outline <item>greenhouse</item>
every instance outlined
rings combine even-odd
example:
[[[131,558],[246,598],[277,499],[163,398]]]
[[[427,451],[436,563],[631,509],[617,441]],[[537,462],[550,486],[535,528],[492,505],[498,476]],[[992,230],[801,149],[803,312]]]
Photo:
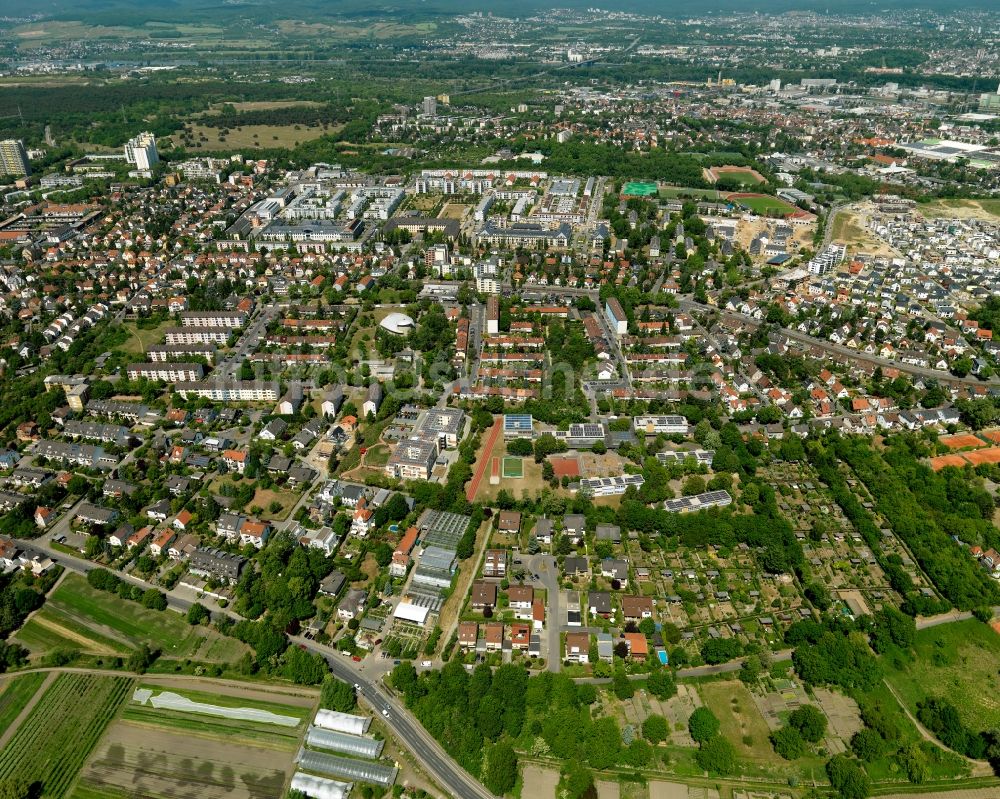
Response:
[[[377,759],[380,755],[385,741],[376,740],[310,726],[307,733],[306,740],[307,744],[312,747],[330,750],[372,759]]]

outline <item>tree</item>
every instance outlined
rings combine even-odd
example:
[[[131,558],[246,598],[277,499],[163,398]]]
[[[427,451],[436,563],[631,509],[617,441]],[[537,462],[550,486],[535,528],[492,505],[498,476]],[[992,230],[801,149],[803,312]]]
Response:
[[[720,723],[718,719],[711,710],[705,707],[699,707],[690,716],[688,722],[688,726],[691,736],[697,743],[702,744],[718,734],[720,727]]]
[[[662,700],[668,699],[677,693],[676,683],[672,674],[667,668],[661,668],[651,673],[646,682],[646,689],[654,696]]]
[[[804,741],[811,743],[818,743],[824,736],[827,726],[827,718],[818,708],[812,705],[803,705],[792,712],[789,717],[789,725],[798,731]]]
[[[285,651],[283,672],[285,677],[299,685],[315,685],[320,683],[328,673],[329,668],[325,660],[321,655],[307,652],[297,647],[288,647]]]
[[[527,457],[532,455],[533,451],[533,445],[531,439],[521,438],[515,438],[507,443],[507,452],[513,456]]]
[[[573,761],[565,765],[565,770],[562,776],[562,782],[567,799],[596,799],[597,795],[592,773],[577,762]]]
[[[642,725],[643,736],[652,743],[657,744],[667,739],[669,735],[669,726],[666,720],[662,715],[652,714],[645,719]]]
[[[189,609],[187,616],[187,621],[190,625],[195,626],[210,618],[210,611],[205,607],[199,603],[194,603]]]
[[[735,749],[729,741],[721,736],[716,735],[703,743],[701,747],[695,754],[696,761],[700,767],[706,771],[725,776],[735,772],[737,763]]]
[[[486,763],[483,775],[483,782],[490,791],[499,795],[504,795],[514,787],[517,777],[518,760],[510,743],[506,740],[501,740],[489,749],[486,756]]]
[[[869,728],[864,728],[855,733],[850,742],[851,749],[856,756],[866,762],[872,762],[882,757],[885,750],[885,742],[879,733]]]
[[[784,726],[771,734],[770,738],[775,751],[783,758],[787,760],[794,760],[806,754],[806,744],[797,729],[791,726]]]
[[[130,655],[126,664],[127,670],[139,674],[143,674],[153,662],[158,654],[150,650],[149,646],[144,643]]]
[[[143,606],[149,609],[157,610],[161,611],[166,609],[167,605],[167,597],[155,588],[149,588],[142,594],[142,602]]]
[[[832,785],[842,799],[866,799],[870,792],[870,782],[862,767],[855,761],[842,754],[833,757],[826,763],[826,771]]]
[[[613,690],[618,699],[624,700],[632,698],[634,694],[634,687],[631,681],[629,680],[625,670],[624,665],[619,664],[616,668],[613,676],[612,685]]]
[[[323,679],[320,701],[321,707],[339,712],[348,713],[353,712],[357,704],[355,689],[350,685],[331,674],[327,674]]]

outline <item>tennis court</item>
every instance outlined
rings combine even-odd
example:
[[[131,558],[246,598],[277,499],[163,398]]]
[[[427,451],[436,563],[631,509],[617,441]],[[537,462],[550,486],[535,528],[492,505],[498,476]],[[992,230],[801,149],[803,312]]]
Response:
[[[632,181],[627,183],[623,186],[622,193],[625,196],[638,197],[647,197],[657,195],[658,191],[658,187],[655,182],[643,181]]]
[[[505,456],[503,459],[503,477],[506,479],[522,479],[524,474],[522,458],[518,457]]]

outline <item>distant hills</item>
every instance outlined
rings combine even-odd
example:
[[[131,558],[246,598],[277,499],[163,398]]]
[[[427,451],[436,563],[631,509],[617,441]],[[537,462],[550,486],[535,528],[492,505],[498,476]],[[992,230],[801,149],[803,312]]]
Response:
[[[474,11],[495,11],[506,16],[528,14],[553,7],[572,8],[598,7],[611,10],[627,10],[681,17],[709,12],[756,11],[763,13],[781,13],[795,10],[824,12],[832,15],[899,10],[923,9],[945,13],[971,9],[996,9],[996,0],[666,0],[506,0],[502,3],[491,3],[480,0],[221,0],[159,0],[155,4],[144,0],[40,0],[27,4],[22,0],[0,0],[0,16],[22,16],[30,12],[54,15],[58,18],[107,25],[133,25],[153,21],[176,23],[185,21],[224,22],[247,18],[263,22],[276,19],[322,20],[337,16],[435,17]]]

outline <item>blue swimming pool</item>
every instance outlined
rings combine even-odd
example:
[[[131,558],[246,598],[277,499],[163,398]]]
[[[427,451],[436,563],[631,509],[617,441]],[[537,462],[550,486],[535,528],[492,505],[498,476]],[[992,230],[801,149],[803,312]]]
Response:
[[[657,653],[659,659],[662,665],[667,665],[668,661],[668,656],[666,650],[660,649]]]

